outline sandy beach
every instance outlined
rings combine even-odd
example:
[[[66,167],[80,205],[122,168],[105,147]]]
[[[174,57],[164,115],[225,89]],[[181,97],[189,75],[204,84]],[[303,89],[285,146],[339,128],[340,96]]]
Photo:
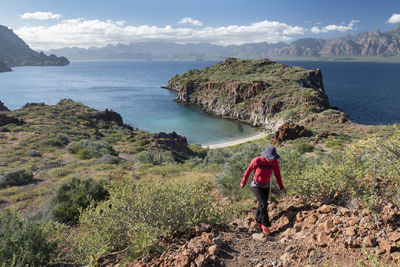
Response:
[[[224,143],[209,145],[204,145],[201,147],[207,148],[214,149],[218,148],[227,147],[244,143],[250,141],[252,141],[263,138],[269,134],[269,132],[263,132],[256,135],[249,137],[237,140]]]

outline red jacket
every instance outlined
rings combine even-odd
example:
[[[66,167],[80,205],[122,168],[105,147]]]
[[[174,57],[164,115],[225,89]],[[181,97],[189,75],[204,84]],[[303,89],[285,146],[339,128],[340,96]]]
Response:
[[[252,171],[255,170],[255,172],[253,178],[256,182],[262,184],[266,184],[270,182],[270,178],[273,171],[275,176],[275,177],[280,188],[281,189],[285,188],[284,187],[282,181],[278,160],[274,160],[270,161],[261,156],[253,159],[245,173],[241,182],[244,184],[246,184],[248,178]]]

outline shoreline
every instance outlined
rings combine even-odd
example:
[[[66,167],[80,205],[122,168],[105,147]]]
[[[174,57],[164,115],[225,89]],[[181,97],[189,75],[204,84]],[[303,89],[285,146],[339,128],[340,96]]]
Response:
[[[271,133],[269,132],[261,132],[256,135],[245,138],[240,139],[232,141],[221,143],[209,145],[202,145],[203,148],[206,148],[213,149],[227,147],[244,143],[251,141],[254,141],[262,138]]]

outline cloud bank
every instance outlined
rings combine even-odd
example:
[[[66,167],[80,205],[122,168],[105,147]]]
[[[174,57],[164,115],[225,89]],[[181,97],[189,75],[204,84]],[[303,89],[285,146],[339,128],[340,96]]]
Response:
[[[29,19],[44,20],[55,19],[59,19],[61,18],[61,14],[55,14],[51,12],[35,12],[33,13],[25,13],[19,17],[23,18],[21,19]]]
[[[61,20],[56,24],[48,26],[26,26],[14,31],[34,49],[43,50],[53,49],[73,46],[86,48],[95,46],[99,47],[111,44],[127,44],[132,42],[151,41],[168,41],[182,43],[205,42],[222,45],[239,44],[254,42],[264,42],[275,43],[281,41],[292,41],[297,35],[302,35],[308,30],[299,26],[291,26],[287,24],[276,21],[270,21],[266,20],[253,23],[249,25],[233,25],[218,27],[191,28],[187,27],[174,27],[167,25],[163,27],[147,25],[141,25],[137,26],[127,25],[122,21],[118,21],[87,20],[79,18],[80,19],[73,19]],[[186,18],[185,23],[194,22]]]
[[[393,24],[400,23],[400,14],[398,14],[394,13],[387,21],[387,23],[391,23]]]
[[[183,18],[179,21],[177,22],[180,24],[190,24],[196,26],[202,26],[202,23],[198,20],[192,19],[194,18],[187,17],[185,18]]]
[[[315,26],[310,29],[311,32],[317,34],[322,33],[326,33],[332,31],[347,32],[345,31],[355,30],[355,24],[361,22],[358,20],[352,20],[346,25],[331,25],[325,26],[320,28],[320,27]]]

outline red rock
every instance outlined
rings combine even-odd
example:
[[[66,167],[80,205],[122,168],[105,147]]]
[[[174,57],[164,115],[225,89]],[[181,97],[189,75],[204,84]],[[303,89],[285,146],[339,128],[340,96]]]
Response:
[[[214,244],[220,247],[223,245],[223,240],[220,238],[214,238],[212,241]]]
[[[201,236],[202,241],[203,241],[208,244],[212,244],[212,239],[211,234],[204,232],[203,232]]]
[[[376,240],[374,240],[376,239],[370,236],[368,236],[364,238],[363,243],[364,243],[366,247],[375,247],[377,244]]]
[[[305,128],[304,127],[293,123],[287,122],[282,125],[281,125],[273,138],[271,142],[274,144],[280,144],[288,140],[293,140],[302,137],[309,137],[313,135],[310,131]]]
[[[325,204],[319,208],[318,209],[319,212],[322,213],[329,213],[331,210],[331,206]]]
[[[211,255],[218,255],[218,254],[220,250],[220,249],[217,245],[213,245],[208,248],[208,253]]]
[[[314,214],[312,214],[308,219],[308,221],[309,223],[314,225],[318,220],[318,217]]]
[[[351,219],[352,220],[349,220],[348,224],[350,225],[348,226],[353,226],[357,224],[357,221],[353,219]]]
[[[400,240],[400,232],[392,232],[388,234],[388,239],[394,242],[396,242]]]
[[[333,220],[329,219],[326,221],[325,221],[323,225],[326,230],[328,231],[332,231],[333,227],[334,227],[334,223]]]
[[[302,228],[301,224],[296,224],[294,227],[294,231],[297,233],[301,231],[302,229]]]
[[[327,233],[324,231],[320,231],[322,232],[317,233],[317,237],[318,245],[321,245],[319,246],[324,247],[328,245],[329,239]]]
[[[379,243],[380,248],[384,250],[389,253],[392,253],[395,249],[396,247],[391,245],[391,243],[390,243],[386,240],[385,239],[381,239]]]
[[[342,222],[338,219],[334,219],[333,222],[336,226],[337,225],[341,223]]]
[[[198,267],[202,266],[206,266],[206,259],[205,255],[201,254],[195,259],[195,262]]]
[[[178,267],[188,267],[190,264],[190,258],[188,256],[181,254],[180,254],[176,256],[175,261],[175,266]]]
[[[356,231],[355,227],[350,227],[346,229],[345,234],[347,236],[351,237],[356,235]]]

